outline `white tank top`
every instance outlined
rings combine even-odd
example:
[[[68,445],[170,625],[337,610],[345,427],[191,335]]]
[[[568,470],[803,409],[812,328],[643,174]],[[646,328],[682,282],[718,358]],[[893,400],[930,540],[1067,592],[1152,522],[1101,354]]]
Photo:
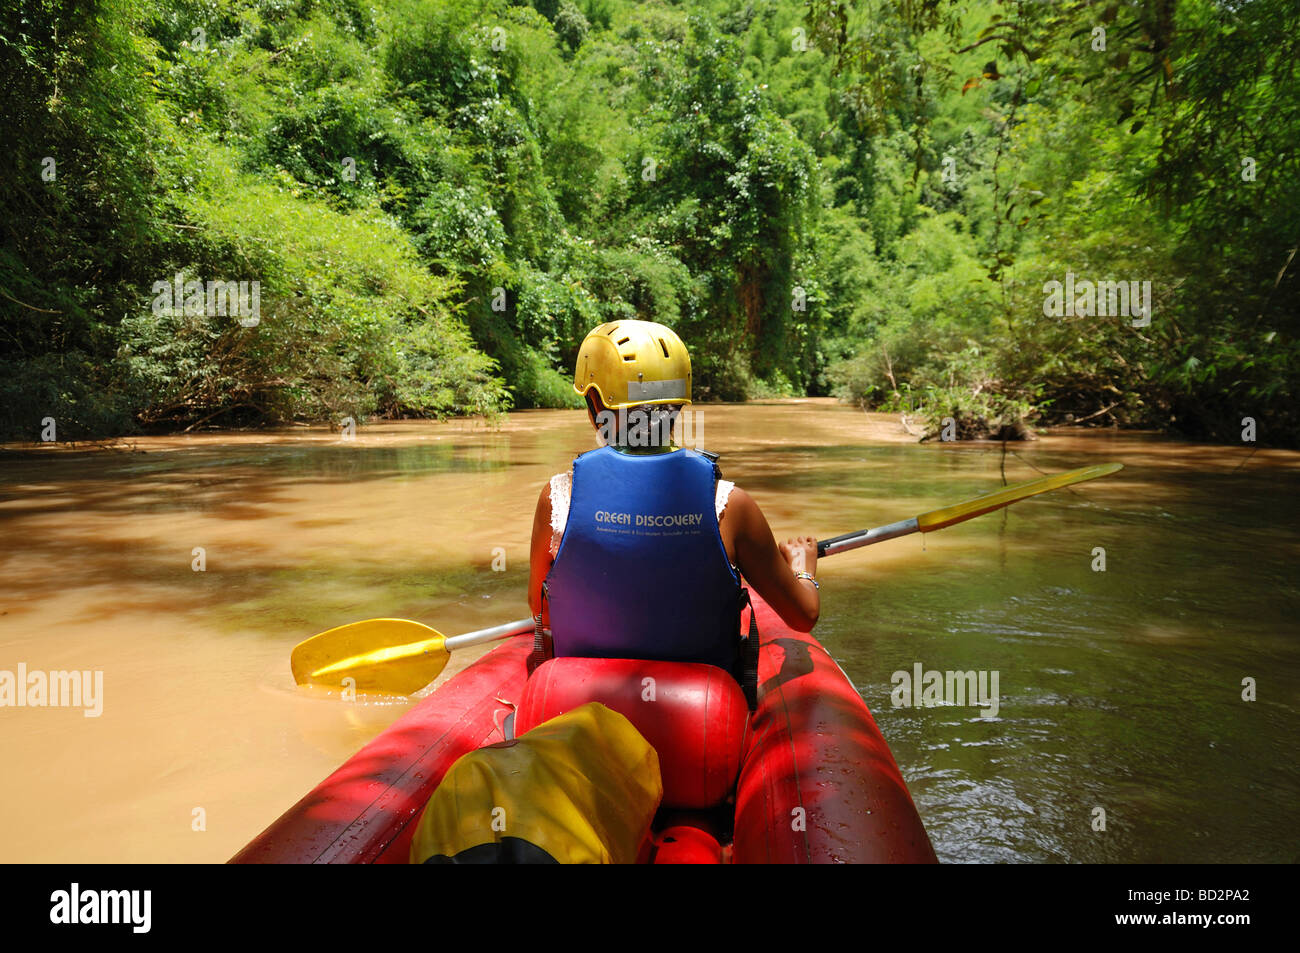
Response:
[[[551,529],[550,554],[552,559],[556,556],[566,524],[570,504],[572,483],[572,471],[554,475],[550,481]],[[726,480],[718,480],[715,495],[715,507],[717,519],[721,518],[734,483]]]

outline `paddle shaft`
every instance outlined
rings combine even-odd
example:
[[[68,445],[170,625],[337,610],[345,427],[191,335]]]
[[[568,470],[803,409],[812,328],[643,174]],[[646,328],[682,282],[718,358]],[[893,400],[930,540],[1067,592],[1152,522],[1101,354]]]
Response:
[[[924,513],[916,517],[872,529],[854,532],[817,542],[817,553],[819,558],[918,532],[930,532],[989,513],[1038,494],[1111,474],[1122,468],[1120,464],[1112,463],[1086,467],[1017,484],[950,506]]]
[[[817,542],[817,554],[819,559],[864,546],[908,535],[920,531],[917,517],[871,529],[846,534]]]
[[[534,631],[534,621],[530,618],[524,618],[496,626],[456,636],[446,638],[443,645],[446,651],[450,652],[458,649],[506,638]]]

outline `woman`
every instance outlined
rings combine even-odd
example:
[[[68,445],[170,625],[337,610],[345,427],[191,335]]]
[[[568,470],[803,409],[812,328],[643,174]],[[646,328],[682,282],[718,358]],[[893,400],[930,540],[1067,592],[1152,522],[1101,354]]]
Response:
[[[575,459],[572,474],[558,474],[542,489],[535,512],[531,545],[529,604],[540,625],[537,661],[550,656],[645,658],[712,663],[732,672],[753,698],[757,642],[747,654],[739,632],[739,614],[747,600],[741,575],[792,629],[810,631],[819,617],[815,538],[802,536],[777,544],[759,507],[746,492],[721,478],[713,456],[673,446],[670,431],[681,407],[690,404],[690,361],[684,345],[671,329],[652,322],[620,321],[597,326],[584,340],[577,359],[574,387],[584,398],[601,447]]]

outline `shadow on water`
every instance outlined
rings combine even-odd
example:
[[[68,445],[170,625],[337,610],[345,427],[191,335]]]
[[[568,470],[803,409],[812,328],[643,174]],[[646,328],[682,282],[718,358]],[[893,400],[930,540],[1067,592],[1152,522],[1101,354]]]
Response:
[[[415,478],[431,474],[472,474],[529,465],[527,460],[507,460],[508,448],[457,447],[447,443],[408,447],[330,446],[261,448],[251,451],[198,448],[134,454],[107,462],[90,458],[10,461],[0,488],[0,522],[16,516],[86,510],[132,513],[183,510],[223,509],[222,518],[255,518],[255,513],[244,507],[275,502],[275,494],[286,486]]]
[[[522,614],[527,565],[518,562],[507,572],[492,572],[483,558],[469,563],[448,555],[395,565],[370,554],[320,554],[287,563],[279,551],[258,553],[256,543],[210,549],[208,571],[194,572],[191,547],[148,540],[132,541],[52,536],[27,540],[22,551],[0,552],[0,570],[8,590],[2,614],[5,622],[15,622],[53,600],[61,600],[63,622],[75,626],[109,623],[125,608],[203,621],[206,627],[279,640],[292,633],[299,637],[360,617],[436,618],[448,602],[496,599],[513,615]],[[81,590],[84,598],[69,598]]]
[[[216,620],[219,628],[307,634],[361,612],[373,615],[415,614],[472,592],[479,599],[519,597],[526,585],[517,562],[509,572],[490,572],[488,556],[438,549],[394,560],[372,539],[346,531],[367,517],[351,488],[446,477],[455,483],[535,465],[520,453],[510,462],[510,440],[488,434],[460,444],[429,442],[414,446],[367,446],[358,442],[300,446],[170,447],[160,451],[112,454],[75,452],[5,460],[0,483],[0,569],[8,591],[3,616],[12,623],[50,599],[64,599],[67,623],[90,625],[110,620],[122,607],[112,590],[128,593],[130,608]],[[295,551],[288,535],[333,529],[344,536],[342,543]],[[314,510],[311,500],[330,486],[344,490],[343,503]],[[193,571],[194,546],[205,542],[204,572]],[[71,601],[72,592],[105,588],[104,597]]]

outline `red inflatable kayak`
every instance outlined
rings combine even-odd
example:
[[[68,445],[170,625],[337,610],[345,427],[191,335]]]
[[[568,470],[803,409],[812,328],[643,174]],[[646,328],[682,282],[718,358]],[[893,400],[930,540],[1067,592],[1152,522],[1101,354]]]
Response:
[[[711,666],[595,659],[554,659],[526,677],[531,636],[515,637],[494,649],[405,714],[285,813],[232,859],[233,863],[406,863],[418,817],[448,768],[465,753],[504,739],[505,721],[513,711],[518,733],[587,701],[597,700],[626,715],[659,754],[665,793],[647,860],[658,863],[828,863],[935,862],[935,853],[892,755],[863,700],[839,667],[813,636],[788,629],[768,606],[754,598],[761,637],[758,708],[748,720],[742,693],[730,676]],[[654,684],[654,705],[643,704],[648,684]]]

